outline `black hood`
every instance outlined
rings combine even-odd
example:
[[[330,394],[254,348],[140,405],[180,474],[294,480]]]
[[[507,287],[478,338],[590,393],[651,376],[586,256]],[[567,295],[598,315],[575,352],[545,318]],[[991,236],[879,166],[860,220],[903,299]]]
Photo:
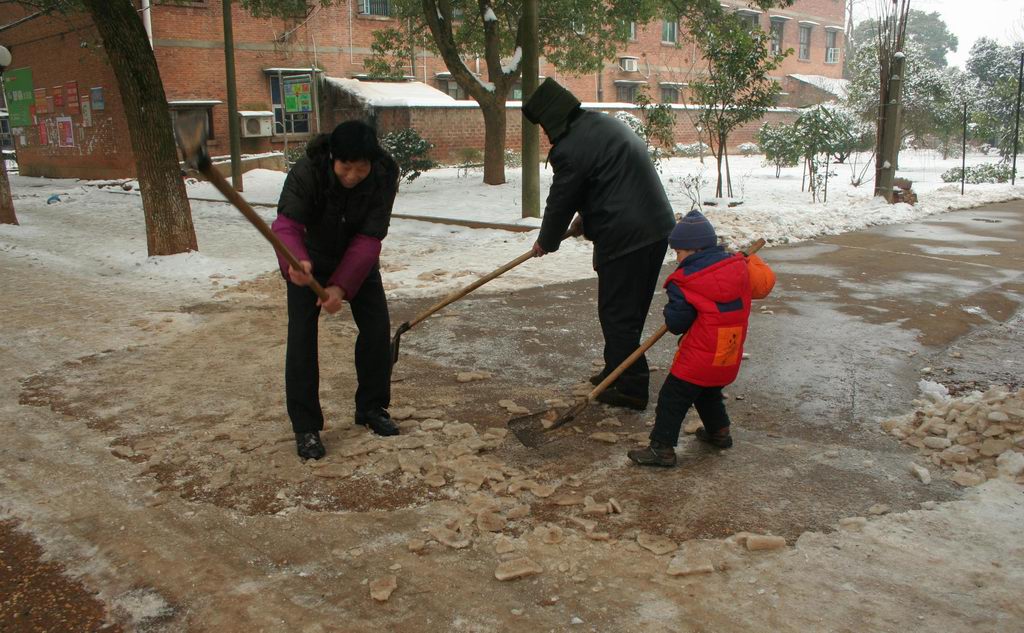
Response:
[[[522,107],[523,115],[532,123],[541,125],[552,144],[567,132],[569,123],[572,115],[580,106],[580,102],[573,94],[549,77],[545,79]]]

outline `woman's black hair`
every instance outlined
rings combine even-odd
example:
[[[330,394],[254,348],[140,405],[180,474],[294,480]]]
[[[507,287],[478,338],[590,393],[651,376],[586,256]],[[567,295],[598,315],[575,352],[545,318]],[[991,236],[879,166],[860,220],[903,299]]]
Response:
[[[312,160],[332,162],[337,159],[346,162],[366,159],[372,162],[387,154],[380,146],[374,129],[366,123],[356,120],[352,120],[341,123],[329,134],[321,134],[311,140],[307,146],[306,153]]]
[[[375,130],[366,123],[356,120],[340,123],[333,131],[330,136],[329,146],[332,159],[347,162],[359,160],[366,160],[373,161],[381,157],[384,153],[378,142]]]

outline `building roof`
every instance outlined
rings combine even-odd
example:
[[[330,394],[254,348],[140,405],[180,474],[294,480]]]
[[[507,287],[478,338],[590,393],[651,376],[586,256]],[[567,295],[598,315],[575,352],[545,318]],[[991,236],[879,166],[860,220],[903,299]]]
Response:
[[[460,103],[447,94],[424,83],[415,81],[399,82],[383,82],[363,81],[345,78],[325,77],[327,82],[339,89],[354,96],[368,106],[402,106],[409,107],[422,106],[455,105]]]
[[[791,74],[788,76],[800,82],[805,83],[841,98],[845,98],[847,96],[849,81],[845,79],[829,77],[818,75]]]

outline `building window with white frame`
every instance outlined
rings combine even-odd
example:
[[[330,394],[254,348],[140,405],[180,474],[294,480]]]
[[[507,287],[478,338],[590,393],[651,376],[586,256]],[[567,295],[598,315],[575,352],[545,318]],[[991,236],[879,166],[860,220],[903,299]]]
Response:
[[[661,94],[661,102],[667,104],[675,104],[680,102],[680,90],[678,86],[672,85],[662,85],[660,90]]]
[[[671,44],[676,44],[678,41],[678,21],[663,21],[662,39],[662,43]]]
[[[783,50],[785,20],[779,19],[772,19],[770,27],[771,53],[775,55],[782,54]]]
[[[389,0],[360,0],[360,7],[359,12],[364,15],[389,16],[390,12]]]
[[[840,51],[837,44],[837,31],[832,29],[826,31],[826,63],[831,64],[835,64],[839,63]]]
[[[752,11],[743,10],[738,12],[739,19],[752,31],[754,31],[760,28],[760,22],[759,15]]]
[[[274,134],[308,134],[310,130],[310,112],[285,112],[284,103],[280,80],[287,80],[289,75],[269,75],[271,90],[272,110],[274,114]]]
[[[812,25],[800,25],[799,34],[799,51],[798,58],[801,60],[810,60],[811,41],[812,29]]]
[[[617,101],[621,103],[634,103],[638,92],[638,84],[617,84],[616,87],[617,97]]]

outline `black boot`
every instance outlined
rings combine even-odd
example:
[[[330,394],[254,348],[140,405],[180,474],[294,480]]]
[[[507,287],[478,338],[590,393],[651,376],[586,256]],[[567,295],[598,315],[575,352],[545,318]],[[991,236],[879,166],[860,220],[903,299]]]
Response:
[[[590,383],[595,386],[599,385],[606,378],[608,374],[603,371],[592,376],[588,379]]]
[[[298,456],[303,459],[311,459],[318,460],[325,456],[325,448],[321,441],[318,432],[309,432],[305,433],[295,433]]]
[[[708,433],[705,428],[701,427],[696,431],[695,436],[697,440],[721,449],[726,449],[732,447],[733,441],[728,427],[721,429],[714,434]]]
[[[614,384],[596,396],[595,400],[604,404],[611,406],[623,407],[638,410],[645,410],[648,404],[648,400],[646,397],[630,396],[620,391]]]
[[[672,467],[676,465],[676,456],[674,450],[671,446],[664,445],[656,441],[652,440],[649,446],[645,448],[632,450],[628,452],[628,458],[638,465],[645,466]]]
[[[357,412],[355,418],[355,424],[366,426],[376,434],[383,436],[394,436],[399,434],[399,428],[392,420],[386,409],[380,408],[364,412]]]

